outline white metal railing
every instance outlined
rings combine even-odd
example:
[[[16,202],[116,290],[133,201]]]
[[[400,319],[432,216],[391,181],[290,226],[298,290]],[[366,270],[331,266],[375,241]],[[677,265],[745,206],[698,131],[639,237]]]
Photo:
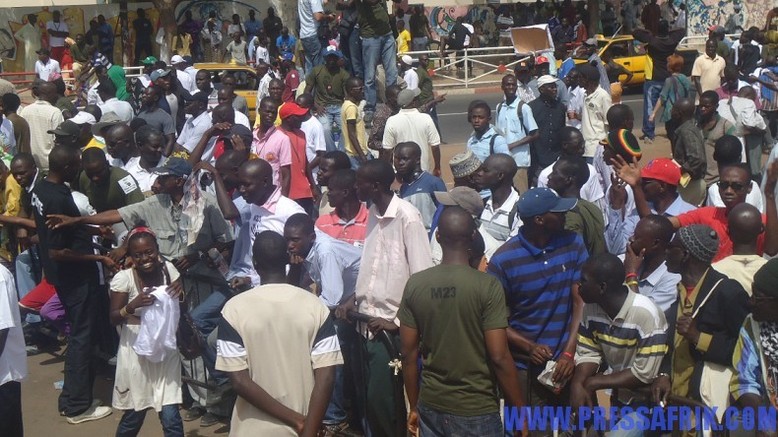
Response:
[[[434,73],[433,79],[447,79],[452,82],[436,83],[436,87],[465,87],[500,84],[504,73],[503,68],[509,71],[518,63],[528,60],[530,56],[525,56],[521,58],[516,58],[515,49],[511,46],[502,46],[498,47],[469,48],[461,50],[446,50],[444,57],[441,50],[431,50],[406,52],[402,54],[418,58],[419,55],[427,54],[431,63],[436,66],[432,68]],[[452,68],[459,69],[464,68],[464,77],[460,77],[451,73]],[[479,66],[481,70],[474,76],[467,65]],[[451,56],[455,56],[455,60],[449,61]],[[488,77],[499,73],[498,77]],[[505,63],[506,58],[511,59]],[[460,52],[462,56],[456,56]]]
[[[704,45],[708,38],[708,35],[694,35],[692,36],[686,36],[680,41],[678,46],[681,48],[696,48],[702,52],[704,52]],[[724,35],[731,40],[736,40],[740,38],[740,34],[738,33],[736,34],[728,34]],[[699,49],[702,47],[702,50]]]

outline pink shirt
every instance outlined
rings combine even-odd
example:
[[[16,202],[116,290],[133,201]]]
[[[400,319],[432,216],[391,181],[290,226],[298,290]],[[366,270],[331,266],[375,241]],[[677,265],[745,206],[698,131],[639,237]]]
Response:
[[[259,128],[254,130],[253,135],[252,150],[258,157],[268,162],[271,166],[273,170],[273,182],[276,186],[280,186],[280,168],[284,166],[291,166],[291,144],[289,138],[281,131],[275,127],[271,127],[262,137]]]

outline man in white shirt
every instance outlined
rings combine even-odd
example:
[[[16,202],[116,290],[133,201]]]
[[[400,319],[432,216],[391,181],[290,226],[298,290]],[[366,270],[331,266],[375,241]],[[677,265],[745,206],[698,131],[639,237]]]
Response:
[[[318,165],[323,156],[326,152],[326,144],[324,130],[323,126],[316,116],[315,118],[311,112],[315,100],[311,94],[303,93],[296,99],[296,103],[303,108],[308,110],[308,113],[303,117],[303,121],[300,129],[305,133],[306,141],[306,153],[309,164],[309,168],[313,175],[315,182],[318,177]]]
[[[19,308],[16,288],[13,276],[6,267],[0,265],[0,416],[3,420],[3,435],[10,436],[23,436],[23,429],[21,392],[21,381],[27,376],[27,369],[25,345]]]
[[[99,82],[97,89],[98,94],[103,103],[98,106],[104,115],[110,112],[115,113],[123,122],[128,123],[134,118],[134,111],[131,104],[127,102],[119,100],[116,96],[116,89],[113,83],[109,80],[104,80]]]
[[[64,53],[65,47],[65,40],[69,35],[69,29],[67,24],[62,20],[60,11],[56,10],[52,12],[52,20],[47,22],[46,27],[49,38],[49,44],[51,51],[51,57],[61,64]]]
[[[181,55],[174,55],[171,59],[171,64],[175,70],[177,78],[180,84],[183,88],[191,93],[193,89],[197,90],[196,89],[194,77],[185,71],[188,65]]]
[[[411,142],[418,144],[421,149],[421,167],[423,171],[430,171],[435,176],[440,177],[440,137],[430,115],[420,112],[416,107],[416,97],[421,93],[417,87],[415,90],[405,89],[398,94],[397,101],[400,111],[388,119],[385,127],[382,145],[383,149],[391,152],[398,143]],[[431,171],[429,165],[431,153],[433,160],[433,167]]]
[[[20,116],[26,120],[30,127],[30,136],[31,152],[39,169],[44,172],[48,171],[48,156],[54,145],[54,135],[48,133],[48,131],[56,129],[64,120],[62,113],[59,109],[54,106],[58,98],[57,90],[55,84],[51,82],[46,82],[39,85],[37,89],[37,101],[21,110]]]
[[[585,143],[585,148],[584,157],[589,158],[593,158],[601,140],[606,138],[608,131],[607,119],[606,117],[608,109],[612,106],[612,101],[609,93],[600,87],[600,73],[595,67],[585,64],[577,67],[581,76],[581,86],[585,89],[586,94],[582,116],[582,126],[581,131],[584,137]]]
[[[38,55],[38,60],[35,64],[35,71],[39,79],[46,81],[49,81],[52,74],[57,73],[61,73],[61,70],[59,62],[51,58],[49,50],[45,48],[42,48],[36,51]]]
[[[412,65],[414,60],[408,55],[403,55],[401,59],[400,66],[407,89],[412,90],[418,89],[419,84],[419,80],[418,75]]]

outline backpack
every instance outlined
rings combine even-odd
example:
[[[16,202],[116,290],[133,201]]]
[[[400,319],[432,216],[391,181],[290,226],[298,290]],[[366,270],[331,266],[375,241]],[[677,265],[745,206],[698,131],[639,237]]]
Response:
[[[528,133],[526,127],[524,123],[523,111],[523,107],[526,103],[522,100],[520,100],[517,109],[517,113],[520,123],[522,129],[526,137]],[[503,106],[502,102],[497,105],[497,115],[499,118],[499,115]]]

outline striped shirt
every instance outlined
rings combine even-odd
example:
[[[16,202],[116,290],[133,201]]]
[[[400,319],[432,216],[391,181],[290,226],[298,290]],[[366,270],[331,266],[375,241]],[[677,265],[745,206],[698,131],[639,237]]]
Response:
[[[367,231],[368,211],[366,205],[362,204],[359,211],[353,219],[346,221],[339,217],[335,210],[325,215],[320,215],[315,224],[318,229],[332,237],[346,242],[359,247],[363,247]]]
[[[492,258],[487,271],[499,279],[503,286],[509,311],[509,326],[523,336],[536,343],[549,346],[554,353],[553,359],[558,358],[568,340],[572,313],[571,287],[580,277],[581,267],[588,257],[582,238],[576,233],[569,231],[563,231],[551,239],[547,247],[541,248],[534,247],[524,236],[523,226],[516,236],[505,243]],[[527,369],[526,363],[516,362],[518,368]]]
[[[731,395],[736,401],[746,394],[752,394],[757,396],[774,407],[778,405],[778,393],[775,385],[778,380],[778,372],[771,371],[768,367],[761,342],[761,323],[754,320],[749,314],[744,321],[734,350],[732,363],[734,370],[729,386]]]
[[[578,343],[576,353],[576,365],[583,363],[605,364],[615,373],[629,368],[631,372],[639,381],[647,384],[652,382],[658,373],[663,358],[668,349],[666,332],[668,327],[664,314],[648,297],[629,291],[627,297],[615,319],[611,319],[600,305],[587,303],[584,307],[583,315],[578,335]],[[620,389],[621,400],[629,402],[629,391]]]

